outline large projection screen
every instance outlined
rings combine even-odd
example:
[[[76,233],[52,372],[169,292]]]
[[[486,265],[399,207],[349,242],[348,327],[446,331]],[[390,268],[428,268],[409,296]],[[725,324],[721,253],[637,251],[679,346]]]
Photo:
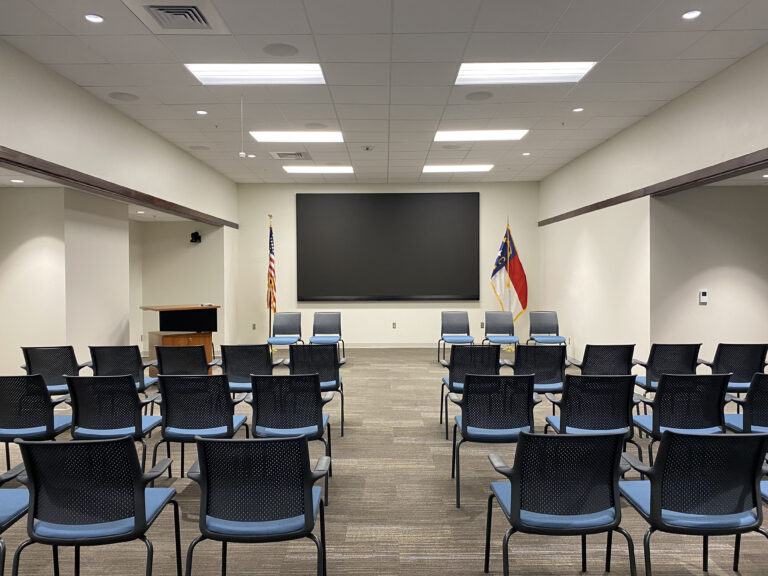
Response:
[[[479,193],[456,193],[296,194],[297,232],[297,296],[299,301],[351,301],[362,300],[385,301],[408,300],[479,300]]]

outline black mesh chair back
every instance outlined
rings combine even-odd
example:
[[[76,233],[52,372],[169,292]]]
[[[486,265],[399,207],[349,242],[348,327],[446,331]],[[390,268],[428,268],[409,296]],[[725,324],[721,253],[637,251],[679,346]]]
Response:
[[[273,369],[271,352],[269,344],[261,344],[257,345],[221,345],[222,370],[229,382],[251,383],[251,374],[264,375],[272,375]]]
[[[253,398],[253,420],[252,424],[254,431],[259,427],[268,428],[291,429],[317,426],[317,436],[322,435],[323,429],[322,399],[320,388],[320,380],[317,374],[307,374],[303,375],[252,376]]]
[[[28,519],[28,533],[33,540],[56,545],[61,539],[38,536],[34,528],[37,521],[69,525],[95,524],[135,518],[133,532],[113,537],[116,542],[134,538],[146,531],[145,502],[145,492],[141,469],[133,440],[129,438],[110,440],[57,442],[37,442],[19,441],[25,467],[30,496]]]
[[[487,311],[485,314],[485,335],[499,335],[514,336],[514,315],[512,312],[500,311]]]
[[[138,346],[89,346],[93,365],[93,373],[97,376],[110,376],[131,375],[135,382],[140,383],[143,390],[144,384],[144,369],[142,357]]]
[[[699,430],[719,428],[724,432],[724,406],[727,387],[730,374],[699,375],[695,374],[663,374],[660,379],[656,395],[653,402],[653,435],[658,439],[661,435],[661,427],[691,430]]]
[[[441,311],[441,334],[448,334],[469,335],[470,333],[468,313],[465,311]]]
[[[717,374],[732,373],[731,382],[750,382],[754,374],[763,372],[765,359],[768,352],[768,344],[718,344],[712,366],[712,372]]]
[[[462,436],[468,438],[467,427],[498,430],[504,430],[520,428],[534,429],[533,410],[533,388],[534,384],[532,375],[484,375],[466,374],[462,399]]]
[[[753,375],[750,386],[744,411],[744,432],[752,432],[752,426],[759,426],[764,428],[768,428],[768,374],[762,373]]]
[[[225,375],[197,375],[171,376],[160,374],[159,379],[159,386],[162,397],[162,421],[163,435],[168,427],[187,429],[204,429],[226,427],[226,436],[232,436],[234,407],[230,394],[228,381]]]
[[[565,377],[561,407],[560,431],[568,433],[571,428],[575,432],[582,430],[597,430],[616,431],[624,429],[630,434],[632,429],[632,415],[635,380],[633,375],[613,376],[569,375]]]
[[[313,335],[337,335],[341,337],[341,312],[315,312],[313,322]]]
[[[581,375],[626,375],[631,374],[632,368],[632,362],[635,345],[595,345],[587,344],[585,348],[583,358],[581,364]]]
[[[41,374],[47,386],[62,386],[66,385],[64,374],[77,374],[80,369],[72,346],[60,346],[56,347],[22,347],[27,374]]]
[[[80,427],[99,430],[109,429],[134,428],[134,437],[142,437],[142,406],[132,376],[124,375],[122,376],[94,376],[78,377],[68,376],[67,379],[71,400],[73,416],[72,424],[74,429]]]
[[[658,382],[662,374],[695,374],[701,344],[653,344],[650,351],[647,364],[646,377],[646,381],[649,386],[651,382]]]
[[[662,509],[688,514],[707,515],[737,514],[755,509],[757,518],[753,526],[739,526],[739,532],[761,525],[762,517],[759,483],[768,444],[768,434],[742,435],[716,434],[712,435],[682,434],[666,431],[662,437],[654,469],[656,473],[651,484],[651,526],[663,526]],[[733,533],[732,527],[721,532]],[[691,530],[700,534],[702,528]],[[677,531],[683,531],[677,526]]]
[[[499,361],[500,353],[500,346],[496,345],[454,345],[451,349],[449,365],[449,374],[448,378],[449,388],[455,383],[464,383],[467,374],[484,375],[498,375],[500,367]]]
[[[515,374],[534,374],[534,384],[551,384],[563,382],[565,373],[566,346],[548,346],[522,345],[518,344],[515,349],[515,357],[513,367]]]
[[[201,345],[197,346],[156,346],[156,353],[158,364],[158,374],[167,375],[201,375],[208,374],[209,368],[204,346]]]
[[[624,440],[623,434],[577,435],[555,435],[531,434],[523,432],[519,436],[514,467],[518,473],[511,481],[512,497],[512,514],[510,520],[513,526],[520,526],[519,509],[537,513],[556,515],[578,515],[595,513],[615,508],[614,524],[618,525],[620,521],[620,512],[618,482],[619,466]]]
[[[530,330],[530,335],[559,335],[559,327],[557,315],[557,312],[553,311],[531,311],[529,316]]]
[[[36,427],[45,427],[46,433],[40,437],[53,437],[54,421],[53,405],[43,377],[38,374],[33,375],[11,376],[0,376],[0,420],[0,428],[9,430]]]
[[[320,382],[329,382],[334,381],[339,385],[339,368],[338,347],[334,344],[317,344],[310,346],[295,344],[289,347],[290,361],[290,373],[294,375],[311,374],[318,374]]]
[[[200,469],[201,501],[200,525],[201,533],[206,536],[217,537],[207,529],[206,517],[236,522],[265,522],[304,516],[304,526],[295,535],[309,534],[314,525],[311,475],[307,439],[302,437],[281,439],[225,440],[197,440],[197,446]],[[258,537],[246,537],[248,541],[258,540]],[[279,538],[283,539],[290,535],[281,534]],[[236,541],[237,537],[227,538]]]
[[[301,312],[278,312],[274,314],[273,323],[273,336],[297,336],[301,337]]]

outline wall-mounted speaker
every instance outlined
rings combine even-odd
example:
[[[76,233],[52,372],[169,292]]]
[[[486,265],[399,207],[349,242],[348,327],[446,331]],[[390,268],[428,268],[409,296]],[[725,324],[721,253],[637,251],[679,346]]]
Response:
[[[196,231],[191,233],[190,238],[190,243],[201,243],[202,239],[202,238],[199,232]]]

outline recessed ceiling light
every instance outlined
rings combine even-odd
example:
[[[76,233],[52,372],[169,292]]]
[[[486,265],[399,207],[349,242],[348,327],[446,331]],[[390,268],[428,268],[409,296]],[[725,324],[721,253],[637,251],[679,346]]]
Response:
[[[198,115],[206,115],[209,113],[205,110],[197,110],[196,113]]]
[[[423,168],[423,173],[443,173],[458,172],[456,173],[465,172],[488,172],[495,166],[492,164],[485,164],[471,165],[467,164],[465,165],[425,165]]]
[[[300,174],[352,174],[354,171],[352,166],[295,166],[286,165],[282,167],[286,173]]]
[[[93,23],[100,23],[104,22],[104,18],[101,16],[97,14],[86,14],[84,17],[88,22]]]
[[[285,64],[269,63],[247,63],[203,64],[185,64],[186,68],[204,85],[244,85],[267,84],[326,84],[320,65],[315,63],[289,63]]]
[[[107,95],[112,99],[127,102],[135,101],[139,99],[139,96],[131,93],[123,92],[112,92]]]
[[[482,84],[533,84],[556,83],[571,83],[578,82],[597,62],[531,62],[509,63],[499,62],[497,63],[462,63],[455,84],[459,85]]]
[[[138,210],[135,212],[138,214],[144,214],[145,212],[146,211]]]
[[[582,107],[576,107],[578,108],[573,108],[572,111],[576,113],[583,112],[584,110],[584,108]]]
[[[692,10],[687,12],[682,15],[682,18],[686,20],[693,20],[698,18],[703,13],[699,10]]]
[[[247,154],[247,157],[250,158],[254,158],[257,156],[254,154]]]
[[[768,174],[763,174],[762,177],[768,179]]]
[[[466,99],[472,101],[482,101],[487,100],[493,97],[493,93],[489,91],[475,91],[468,93],[465,97]]]
[[[524,152],[523,151],[522,156],[526,156],[526,157],[531,155],[531,153],[529,152]]]
[[[271,43],[265,46],[264,46],[263,50],[266,54],[279,57],[286,57],[295,55],[299,51],[297,47],[289,44],[283,43]]]
[[[24,180],[20,179],[11,179],[10,182],[13,183],[19,184],[24,183]]]
[[[340,143],[344,142],[342,133],[338,131],[251,131],[250,134],[257,142],[288,142],[292,143],[311,142],[331,142]]]
[[[471,130],[449,131],[437,131],[433,141],[495,141],[518,140],[522,139],[530,130]]]

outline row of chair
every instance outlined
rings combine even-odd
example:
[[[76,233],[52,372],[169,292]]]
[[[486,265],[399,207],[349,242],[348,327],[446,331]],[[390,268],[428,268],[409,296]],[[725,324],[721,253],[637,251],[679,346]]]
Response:
[[[310,344],[341,344],[343,357],[345,354],[345,346],[341,331],[341,312],[315,312],[313,319],[313,334],[309,339]],[[291,345],[302,341],[301,312],[278,312],[274,315],[272,327],[272,335],[268,339],[268,343],[274,346],[283,345]]]

